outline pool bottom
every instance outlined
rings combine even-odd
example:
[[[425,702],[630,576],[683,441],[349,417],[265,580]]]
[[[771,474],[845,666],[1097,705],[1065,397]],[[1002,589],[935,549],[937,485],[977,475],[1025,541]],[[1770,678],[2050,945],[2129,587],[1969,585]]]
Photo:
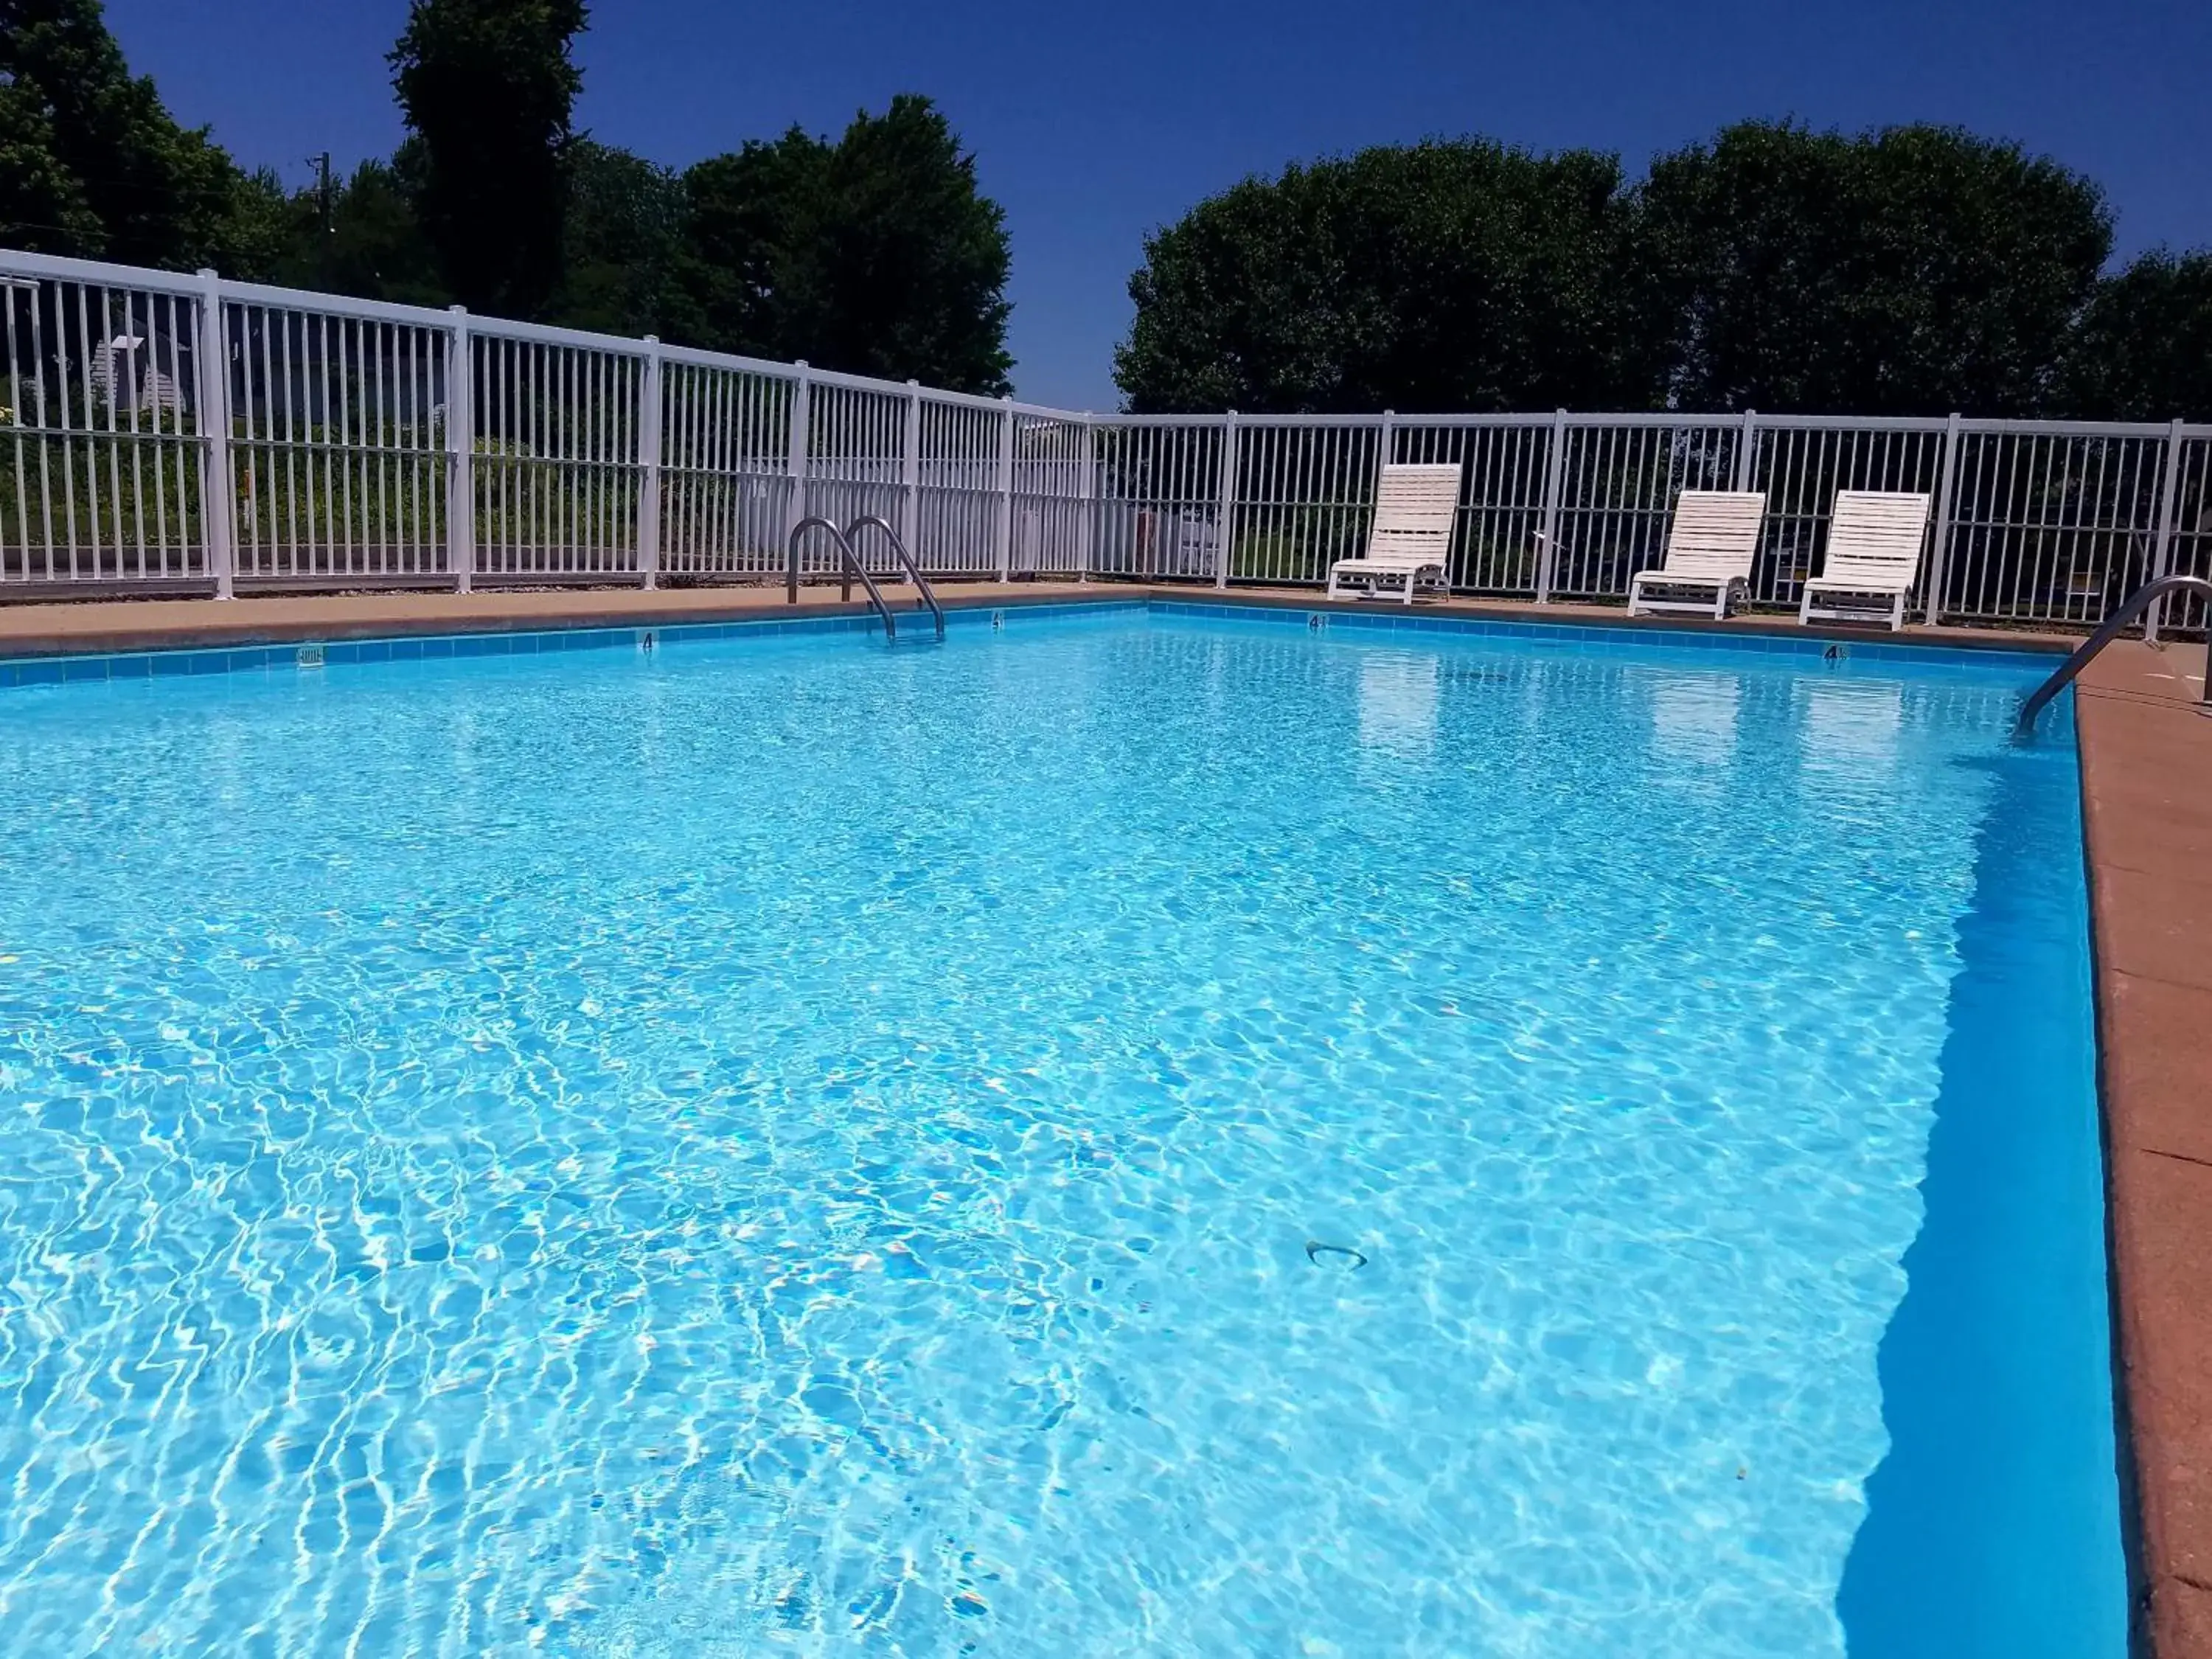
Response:
[[[20,1135],[29,1200],[67,1210],[21,1269],[84,1352],[52,1368],[25,1516],[53,1547],[13,1589],[50,1621],[96,1601],[103,1540],[130,1534],[134,1494],[161,1495],[160,1524],[102,1607],[114,1638],[216,1632],[272,1557],[293,1564],[275,1626],[299,1650],[428,1650],[449,1641],[605,1652],[902,1644],[905,1650],[1419,1650],[1728,1655],[1831,1650],[1833,1589],[1882,1441],[1874,1356],[1918,1218],[1921,1139],[1947,1071],[1954,918],[1971,907],[2003,689],[1941,665],[1900,677],[1664,647],[1577,650],[1170,615],[890,654],[823,641],[272,675],[217,687],[83,690],[34,694],[9,742],[17,848],[100,931],[52,936],[64,908],[0,910],[55,1032],[9,1076],[41,1096]],[[210,1327],[155,1328],[131,1297],[159,1272],[216,1308],[218,1345],[159,1416],[87,1439],[106,1476],[92,1494],[47,1481],[112,1403],[72,1381]],[[179,1245],[243,1230],[257,1302],[237,1304]],[[163,1194],[128,1277],[75,1270],[130,1220],[142,1190]],[[212,1492],[198,1472],[234,1400],[264,1415]],[[247,1367],[290,1350],[290,1388]]]

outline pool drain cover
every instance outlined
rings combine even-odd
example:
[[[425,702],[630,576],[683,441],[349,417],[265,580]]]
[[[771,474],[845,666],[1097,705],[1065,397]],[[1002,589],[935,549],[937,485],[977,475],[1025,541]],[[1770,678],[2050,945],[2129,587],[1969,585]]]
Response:
[[[1346,1270],[1355,1270],[1367,1265],[1368,1258],[1358,1250],[1349,1247],[1309,1240],[1304,1247],[1309,1260],[1316,1265],[1338,1267]]]

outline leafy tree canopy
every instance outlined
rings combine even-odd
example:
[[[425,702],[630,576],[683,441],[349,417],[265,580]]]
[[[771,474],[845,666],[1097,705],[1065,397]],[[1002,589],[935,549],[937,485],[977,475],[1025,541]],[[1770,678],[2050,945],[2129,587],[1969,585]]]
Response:
[[[450,291],[473,309],[520,318],[537,317],[561,283],[573,105],[582,82],[569,49],[587,20],[583,0],[412,0],[407,26],[390,57],[394,86],[410,131],[420,143],[421,172],[414,207]]]
[[[987,393],[1004,392],[1011,360],[1004,346],[1010,256],[1002,210],[977,190],[974,165],[945,118],[926,97],[901,94],[881,116],[860,112],[836,143],[798,130],[696,164],[683,176],[690,229],[683,260],[683,328],[694,343],[771,358],[801,358],[822,367]]]
[[[2099,329],[2113,360],[2147,362],[2191,316],[2194,266],[2179,260],[2100,283],[2112,243],[2112,216],[2093,182],[2014,146],[1942,127],[1906,126],[1854,137],[1752,121],[1655,161],[1645,179],[1629,185],[1613,158],[1578,151],[1540,157],[1474,139],[1367,151],[1238,185],[1152,237],[1130,287],[1137,316],[1116,357],[1116,377],[1132,409],[1489,410],[1565,406],[1864,413],[2063,414],[2087,398],[2102,407],[2149,408],[2178,393],[2136,373],[2124,390],[2078,369],[2077,330]]]
[[[676,286],[677,267],[687,230],[685,197],[682,181],[674,172],[622,149],[579,137],[570,151],[568,191],[562,228],[562,282],[548,310],[550,319],[569,326],[633,337],[658,332],[670,337],[688,337],[690,332]]]
[[[2162,249],[2146,253],[2099,287],[2069,346],[2063,402],[2069,412],[2098,419],[2212,421],[2212,250],[2178,256]]]
[[[1907,125],[1857,137],[1813,132],[1796,125],[1749,122],[1657,160],[1634,198],[1637,238],[1629,279],[1642,290],[1644,342],[1668,362],[1667,391],[1676,407],[1829,413],[2027,415],[2048,406],[2069,333],[2112,249],[2112,218],[2094,182],[2018,148],[1948,128]]]
[[[420,145],[409,140],[390,161],[363,161],[349,176],[334,180],[326,231],[319,189],[312,185],[293,193],[283,204],[282,242],[272,279],[289,286],[433,307],[452,302],[437,258],[415,210],[422,165]]]
[[[1286,170],[1278,180],[1249,180],[1199,205],[1181,222],[1146,240],[1146,263],[1130,281],[1136,322],[1115,357],[1115,375],[1134,410],[1165,411],[1231,407],[1253,411],[1470,410],[1642,404],[1650,399],[1654,366],[1638,360],[1621,320],[1618,284],[1630,222],[1617,159],[1583,150],[1540,157],[1481,139],[1386,148]]]
[[[248,179],[204,129],[182,129],[166,111],[150,78],[131,76],[97,0],[0,0],[0,244],[27,250],[184,270],[211,266],[234,276],[261,276],[272,247],[269,179]]]

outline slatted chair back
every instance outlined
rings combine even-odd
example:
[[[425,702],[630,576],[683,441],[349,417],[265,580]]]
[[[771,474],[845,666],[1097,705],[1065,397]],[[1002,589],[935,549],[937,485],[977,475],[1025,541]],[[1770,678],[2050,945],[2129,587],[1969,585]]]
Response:
[[[1823,586],[1844,588],[1853,583],[1864,583],[1867,591],[1886,592],[1908,590],[1914,580],[1923,550],[1932,500],[1928,493],[1844,490],[1837,495],[1820,582]]]
[[[1364,557],[1370,562],[1397,565],[1443,564],[1448,562],[1461,483],[1461,468],[1456,465],[1403,464],[1383,465],[1378,484],[1373,527]]]
[[[1705,581],[1748,580],[1757,555],[1766,501],[1764,493],[1683,490],[1678,499],[1660,579],[1680,577]]]

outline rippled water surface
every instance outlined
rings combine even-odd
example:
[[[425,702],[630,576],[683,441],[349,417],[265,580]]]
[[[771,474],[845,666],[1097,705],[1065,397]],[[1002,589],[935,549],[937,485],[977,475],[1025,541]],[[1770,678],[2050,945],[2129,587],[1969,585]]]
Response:
[[[981,630],[896,653],[854,635],[10,691],[0,726],[0,1626],[19,1652],[1609,1656],[1689,1659],[1840,1652],[1836,1589],[1886,1443],[1875,1351],[1903,1291],[1978,835],[2020,675],[1673,653],[1568,655],[1518,645],[1134,616]]]

